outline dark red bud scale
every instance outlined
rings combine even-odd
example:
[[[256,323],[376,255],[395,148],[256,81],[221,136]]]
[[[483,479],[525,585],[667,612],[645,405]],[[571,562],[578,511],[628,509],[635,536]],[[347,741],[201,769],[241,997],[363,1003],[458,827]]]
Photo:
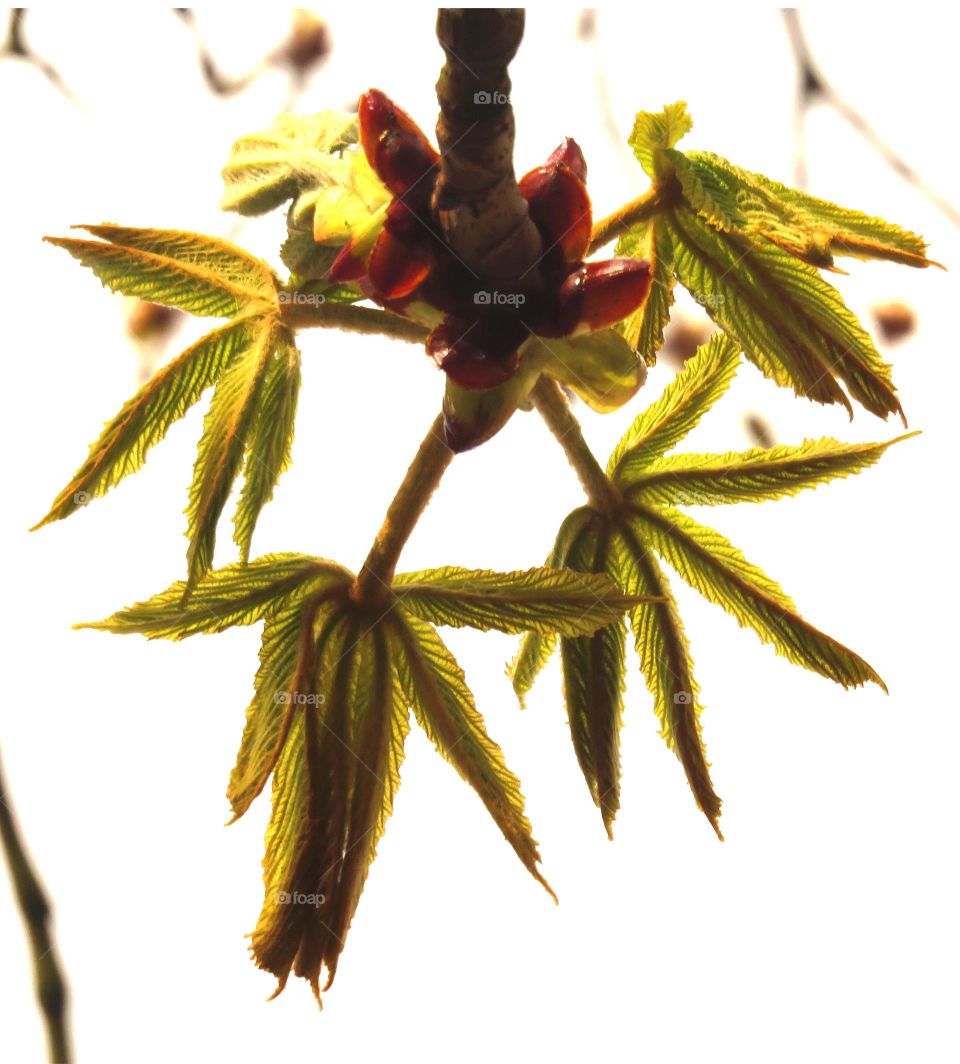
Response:
[[[599,262],[584,264],[564,281],[558,293],[557,320],[562,335],[590,332],[609,326],[627,317],[641,305],[646,297],[650,286],[650,267],[647,261],[622,258],[616,258]]]
[[[545,165],[549,167],[563,164],[570,169],[580,182],[586,185],[587,175],[587,165],[581,149],[573,138],[567,137],[547,159]]]
[[[528,204],[529,214],[541,235],[548,272],[562,265],[571,265],[582,260],[588,249],[592,227],[592,211],[589,196],[583,183],[567,165],[560,163],[537,168],[526,175],[520,180],[520,189]]]
[[[379,90],[371,89],[360,98],[358,109],[361,145],[368,161],[381,180],[394,195],[402,196],[419,184],[426,184],[424,178],[439,163],[439,155],[410,116],[396,105]],[[427,200],[432,189],[428,187],[423,190]]]
[[[529,333],[520,322],[509,318],[471,321],[449,316],[433,330],[427,341],[427,352],[440,368],[457,384],[467,389],[484,389],[494,387],[510,379],[516,370],[519,358],[518,348]]]
[[[376,292],[385,299],[394,300],[404,298],[415,290],[429,274],[433,262],[429,255],[422,254],[394,234],[388,225],[380,235],[367,262],[367,274]]]

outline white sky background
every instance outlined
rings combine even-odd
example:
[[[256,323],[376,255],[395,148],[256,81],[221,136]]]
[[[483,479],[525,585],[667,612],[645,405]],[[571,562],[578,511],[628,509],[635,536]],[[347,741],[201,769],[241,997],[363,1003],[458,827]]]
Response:
[[[718,844],[663,742],[634,662],[623,741],[623,807],[610,845],[575,762],[554,661],[520,714],[502,669],[515,641],[502,635],[444,631],[511,766],[519,775],[559,909],[526,874],[476,798],[414,729],[399,796],[323,1014],[299,980],[268,1005],[274,981],[248,961],[245,936],[258,916],[266,795],[229,831],[224,791],[251,689],[260,631],[248,628],[174,645],[70,630],[165,587],[184,573],[183,510],[204,403],[174,429],[138,475],[67,522],[27,535],[101,428],[138,384],[136,359],[123,333],[123,304],[67,255],[39,241],[78,222],[112,221],[228,234],[234,219],[218,212],[219,172],[234,138],[270,124],[288,89],[277,72],[230,101],[204,91],[189,31],[167,11],[75,7],[31,13],[26,32],[85,105],[76,109],[25,64],[0,63],[4,325],[3,486],[5,689],[0,715],[5,770],[29,846],[54,901],[80,1062],[199,1060],[555,1059],[612,1056],[658,1061],[957,1060],[956,689],[954,528],[960,234],[829,111],[814,112],[808,128],[810,190],[920,230],[953,273],[853,262],[837,283],[857,313],[886,298],[905,299],[919,311],[919,333],[888,350],[911,426],[925,431],[860,477],[774,504],[717,508],[704,515],[792,593],[805,617],[864,654],[892,690],[845,691],[792,666],[676,580],[706,709],[703,723],[728,841]],[[600,10],[598,55],[575,39],[576,9],[533,8],[513,71],[520,171],[537,164],[568,133],[584,146],[598,216],[644,189],[646,178],[602,126],[595,79],[598,56],[624,142],[635,111],[686,98],[696,125],[685,141],[792,184],[792,61],[777,11],[631,5]],[[413,347],[319,332],[302,336],[305,369],[293,464],[258,524],[254,551],[308,550],[357,568],[440,399],[443,379]],[[869,18],[835,5],[804,16],[814,53],[840,90],[934,186],[960,201],[955,178],[957,14],[949,8],[872,9]],[[573,472],[535,415],[518,415],[490,445],[457,459],[404,555],[402,570],[449,563],[510,570],[542,562],[561,518],[582,500]],[[375,84],[432,129],[440,57],[431,10],[351,4],[327,10],[335,50],[298,109],[341,107]],[[827,434],[849,440],[890,439],[899,425],[799,401],[744,363],[732,389],[688,440],[690,450],[745,449],[744,411],[762,410],[782,443]],[[4,874],[0,879],[0,1055],[17,1064],[44,1057],[23,930]],[[287,11],[265,7],[201,18],[210,48],[226,71],[240,74],[286,31]],[[581,409],[586,435],[601,457],[673,373],[659,368],[627,410],[603,418]],[[276,262],[281,213],[242,228],[237,241]],[[225,514],[217,560],[234,557]],[[210,323],[189,322],[170,355]]]

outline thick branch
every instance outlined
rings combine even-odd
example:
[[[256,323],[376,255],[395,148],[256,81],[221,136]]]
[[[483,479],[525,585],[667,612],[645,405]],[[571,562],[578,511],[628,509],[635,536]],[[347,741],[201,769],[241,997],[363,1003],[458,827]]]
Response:
[[[46,1029],[51,1064],[67,1064],[71,1058],[67,1021],[67,992],[50,928],[50,905],[23,845],[11,808],[11,800],[0,768],[0,837],[7,859],[17,901],[28,931],[33,961],[36,992]]]
[[[572,413],[559,385],[551,378],[541,377],[532,394],[533,403],[549,428],[564,450],[582,485],[591,505],[598,511],[608,513],[617,509],[623,501],[620,492],[607,476],[584,439],[579,423]]]
[[[447,244],[480,280],[513,287],[532,288],[538,281],[536,266],[542,254],[541,238],[529,215],[514,172],[513,153],[515,130],[507,68],[523,39],[524,9],[439,9],[436,34],[447,58],[436,87],[440,111],[436,132],[441,153],[441,171],[433,199]]]
[[[390,505],[383,523],[355,582],[353,594],[355,599],[366,602],[375,602],[384,598],[395,573],[395,568],[403,548],[454,456],[445,441],[443,416],[439,415],[430,428],[406,474],[396,495]]]

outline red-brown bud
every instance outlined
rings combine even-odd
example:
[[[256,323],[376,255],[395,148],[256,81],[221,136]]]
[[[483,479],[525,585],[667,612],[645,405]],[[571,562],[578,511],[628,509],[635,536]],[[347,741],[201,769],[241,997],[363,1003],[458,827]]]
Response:
[[[563,335],[590,332],[607,327],[629,316],[644,302],[650,287],[650,265],[647,261],[624,258],[617,258],[598,262],[585,264],[568,276],[559,289],[557,323]]]

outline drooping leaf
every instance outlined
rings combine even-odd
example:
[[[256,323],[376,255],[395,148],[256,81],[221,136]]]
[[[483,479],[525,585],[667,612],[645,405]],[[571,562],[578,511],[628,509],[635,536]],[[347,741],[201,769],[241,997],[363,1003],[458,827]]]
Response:
[[[647,299],[633,315],[617,326],[634,351],[650,366],[655,365],[657,353],[663,344],[665,328],[669,321],[674,298],[675,278],[673,264],[673,251],[669,228],[656,217],[648,222],[629,231],[619,239],[616,251],[617,255],[649,261],[651,269],[651,286]]]
[[[564,686],[564,697],[575,753],[594,802],[600,810],[608,836],[612,839],[612,824],[619,807],[620,779],[619,741],[623,710],[626,627],[621,617],[614,622],[599,629],[594,634],[561,639],[561,657]],[[605,573],[610,568],[611,528],[607,519],[596,513],[574,539],[564,559],[565,565],[578,574]]]
[[[749,561],[719,532],[701,525],[682,512],[670,508],[630,505],[629,527],[638,540],[651,546],[688,583],[710,601],[721,606],[743,626],[752,627],[764,642],[770,643],[784,657],[846,687],[855,686],[871,681],[886,689],[880,677],[860,656],[815,628],[800,617],[793,603],[776,583]]]
[[[101,240],[47,237],[46,241],[65,250],[94,271],[104,285],[115,291],[150,302],[176,307],[199,316],[234,317],[247,312],[276,312],[278,280],[267,265],[236,246],[214,237],[175,230],[139,229],[109,225],[73,227],[86,230]]]
[[[352,766],[352,709],[359,663],[352,624],[348,618],[330,618],[316,642],[310,637],[304,642],[293,681],[297,702],[292,708],[286,736],[278,755],[273,780],[273,800],[263,865],[265,893],[262,911],[251,937],[251,949],[258,966],[273,973],[279,981],[274,996],[283,990],[291,971],[308,980],[319,1003],[319,979],[324,966],[337,956],[343,944],[334,940],[327,918],[329,901],[334,898],[347,832]]]
[[[832,266],[834,254],[867,259],[881,259],[919,267],[931,265],[925,254],[926,244],[919,236],[884,220],[813,197],[756,173],[741,169],[720,156],[705,152],[683,152],[667,150],[666,156],[674,168],[688,202],[710,223],[729,232],[740,232],[755,238],[764,238],[814,266],[827,267]]]
[[[557,644],[556,633],[544,633],[529,631],[524,635],[514,659],[506,669],[521,708],[525,708],[525,700],[539,673],[549,660]],[[583,507],[569,514],[560,528],[550,555],[545,563],[548,568],[561,569],[569,546],[579,532],[593,517],[593,511],[588,507]]]
[[[219,518],[250,443],[251,424],[255,421],[265,373],[276,345],[276,331],[272,320],[266,319],[251,325],[248,345],[235,357],[218,382],[205,420],[194,469],[187,510],[188,524],[188,589],[211,567]],[[250,522],[249,510],[244,520]]]
[[[885,442],[860,444],[848,444],[829,438],[806,440],[799,446],[784,446],[723,454],[681,454],[662,457],[641,470],[625,469],[617,482],[632,500],[642,504],[705,505],[778,499],[827,482],[856,474],[874,464],[890,446],[918,434],[912,433]]]
[[[350,572],[333,562],[303,554],[287,553],[265,555],[246,564],[235,563],[206,573],[196,583],[189,598],[185,601],[186,582],[178,581],[151,598],[119,611],[103,621],[77,626],[125,634],[141,634],[149,638],[182,639],[195,634],[220,632],[234,626],[251,624],[262,618],[279,604],[291,598],[328,591],[332,594],[349,585],[354,577]]]
[[[92,445],[87,459],[72,479],[55,499],[49,512],[36,528],[68,516],[93,498],[101,496],[126,476],[140,469],[148,452],[222,374],[231,361],[249,342],[251,320],[239,318],[207,334],[156,374],[119,412],[106,426],[97,441]]]
[[[244,483],[237,506],[234,538],[240,548],[243,562],[249,558],[253,532],[260,510],[270,499],[280,475],[289,466],[301,377],[299,353],[293,338],[285,329],[277,329],[274,350],[264,369],[264,376],[250,428],[245,454]]]
[[[702,417],[729,386],[739,362],[740,348],[729,338],[719,334],[710,339],[666,388],[660,397],[638,416],[615,448],[607,465],[607,473],[619,484],[631,478],[681,441],[699,422]]]
[[[777,384],[793,387],[796,393],[823,403],[839,403],[852,412],[851,403],[836,381],[843,380],[852,397],[877,416],[902,412],[887,365],[836,289],[823,280],[816,269],[773,245],[753,245],[739,236],[719,232],[688,208],[677,207],[668,215],[675,248],[675,267],[679,281],[700,301],[714,321],[741,345],[749,358]]]
[[[621,524],[613,541],[611,558],[617,566],[621,584],[629,593],[655,596],[663,600],[640,605],[631,611],[630,619],[642,673],[654,700],[654,709],[661,725],[661,735],[680,760],[697,804],[721,839],[719,824],[721,801],[713,787],[701,732],[702,708],[686,635],[668,581],[656,561],[629,527]]]
[[[375,628],[362,635],[357,648],[359,663],[353,713],[352,759],[350,763],[353,779],[343,853],[334,895],[329,906],[328,920],[332,947],[324,959],[329,973],[327,987],[333,983],[339,957],[379,842],[392,809],[399,782],[399,770],[403,757],[405,737],[409,730],[409,712],[391,658],[394,643],[382,628]]]
[[[617,620],[634,601],[625,597],[604,573],[585,573],[546,568],[507,573],[446,567],[442,569],[399,575],[393,581],[404,609],[431,623],[456,627],[469,626],[485,630],[494,629],[513,634],[532,631],[548,636],[554,633],[572,636],[588,634]]]
[[[254,695],[247,712],[244,730],[235,765],[231,773],[227,794],[233,814],[232,822],[240,818],[260,793],[275,766],[299,703],[294,700],[306,681],[297,672],[309,666],[318,624],[332,607],[332,602],[319,598],[309,605],[299,601],[291,605],[273,609],[265,615],[260,654],[260,665],[254,680]]]
[[[442,755],[476,791],[498,826],[528,871],[555,897],[538,869],[540,857],[524,812],[519,780],[507,767],[500,748],[487,733],[461,669],[431,625],[400,607],[389,616],[400,650],[397,657],[397,672],[407,700],[421,726]]]

